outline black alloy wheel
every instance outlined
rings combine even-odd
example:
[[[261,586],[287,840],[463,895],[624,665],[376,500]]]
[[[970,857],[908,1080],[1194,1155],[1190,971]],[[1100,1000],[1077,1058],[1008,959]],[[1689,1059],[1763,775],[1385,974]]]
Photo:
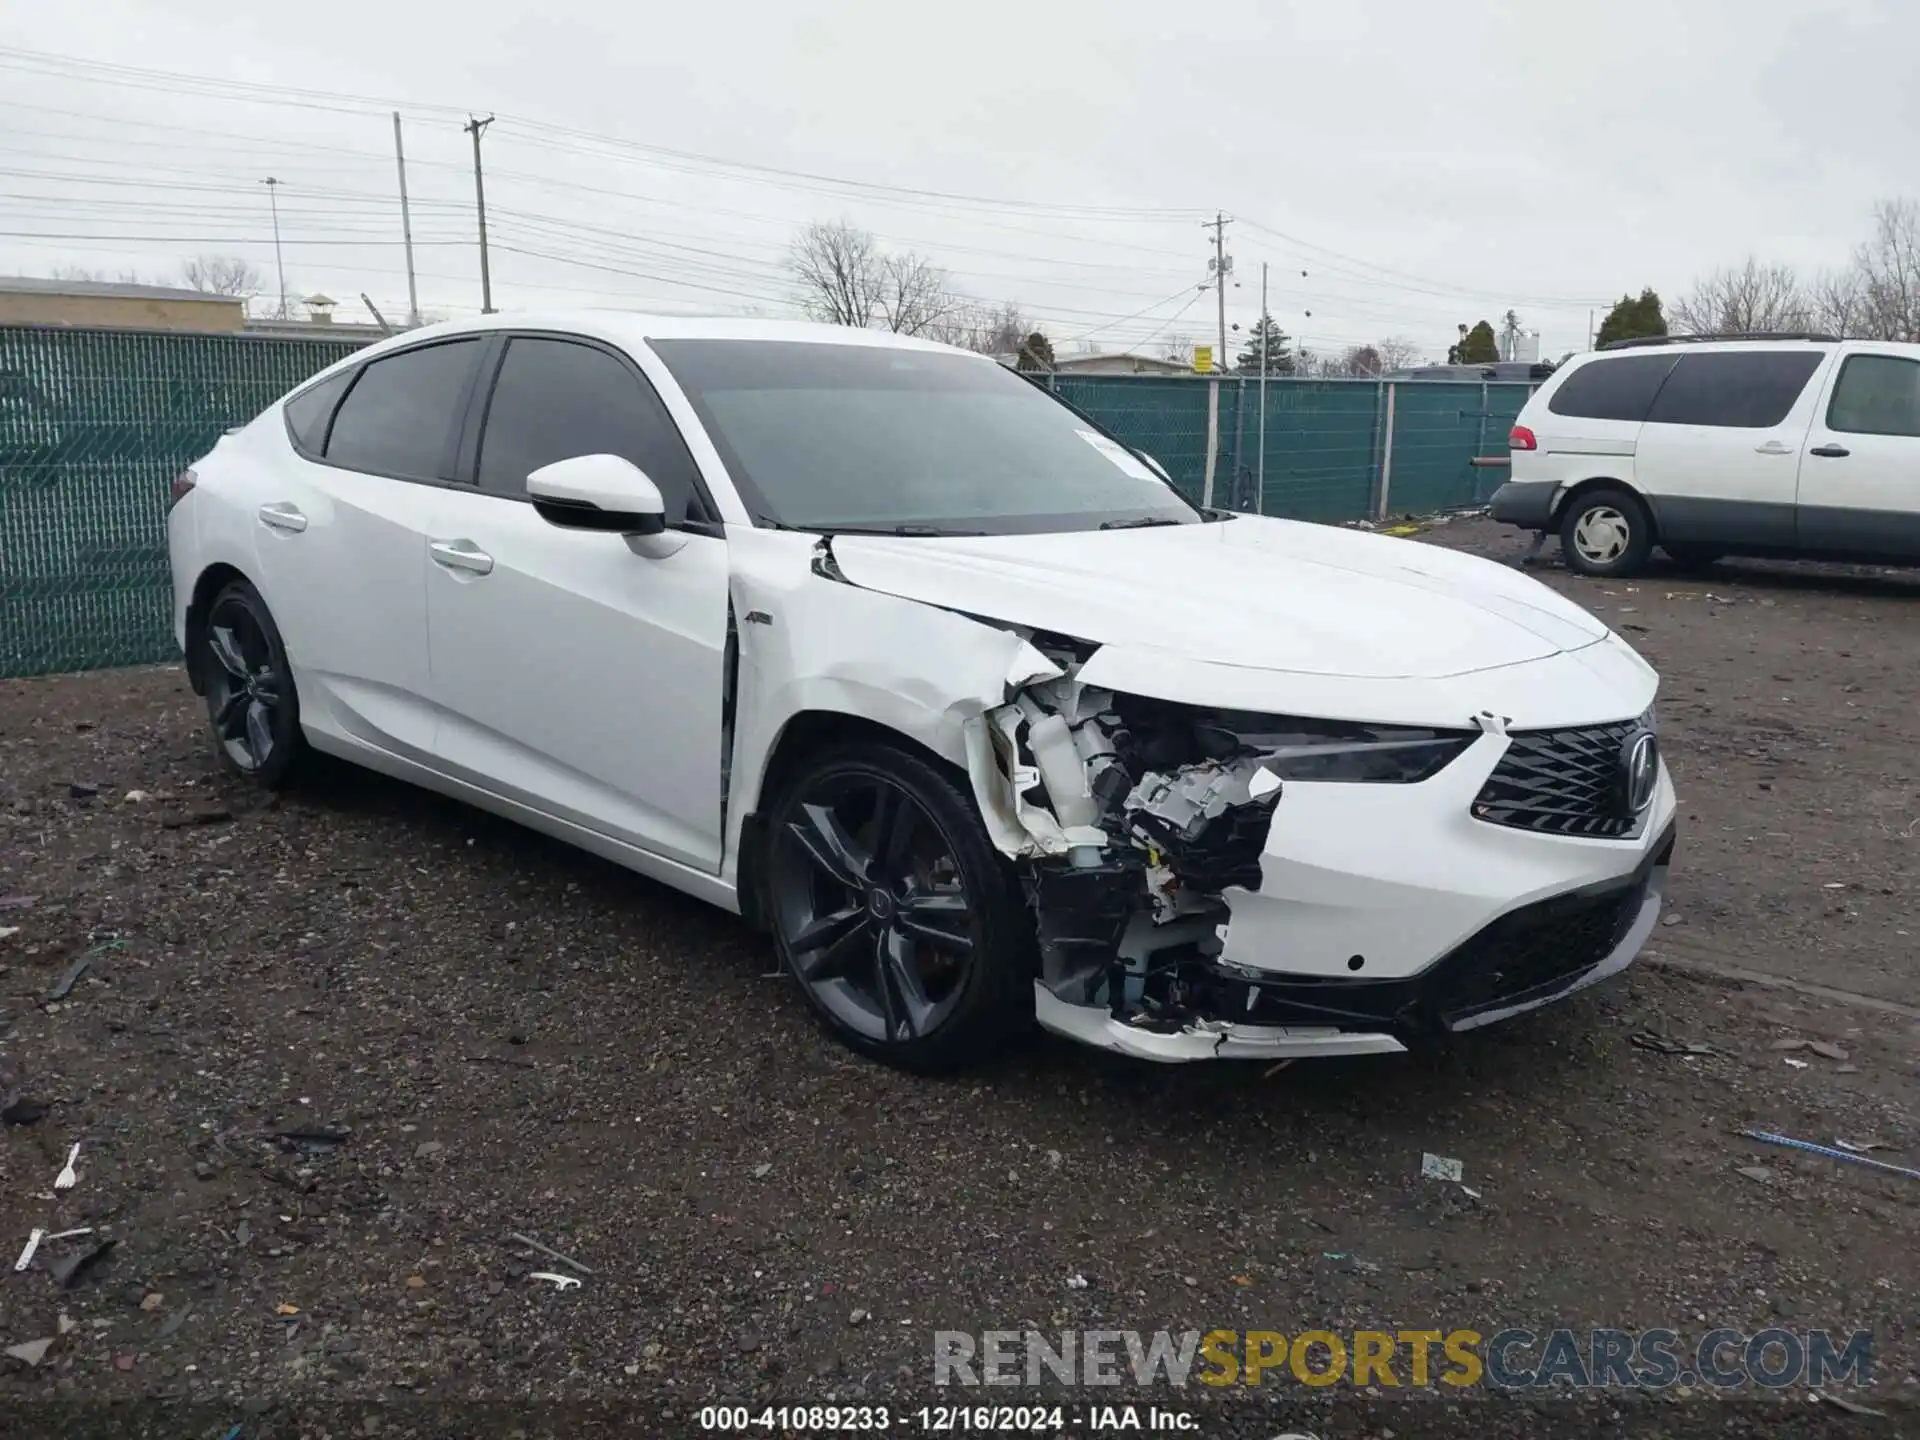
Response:
[[[208,713],[221,756],[230,769],[265,788],[278,788],[288,777],[303,748],[296,692],[280,635],[264,602],[252,585],[236,579],[216,596],[202,625],[200,671],[205,680]]]
[[[1032,1013],[1031,931],[1012,881],[972,808],[949,776],[911,755],[877,746],[826,755],[796,775],[777,800],[769,823],[765,907],[782,960],[818,1016],[854,1050],[902,1067],[929,1072],[974,1061]]]

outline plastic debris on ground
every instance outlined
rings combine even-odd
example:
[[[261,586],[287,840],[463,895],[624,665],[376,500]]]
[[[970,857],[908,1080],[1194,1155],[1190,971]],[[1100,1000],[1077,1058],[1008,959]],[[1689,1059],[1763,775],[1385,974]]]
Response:
[[[1421,1164],[1421,1173],[1423,1177],[1459,1183],[1463,1181],[1463,1166],[1460,1160],[1423,1152]]]
[[[1843,1149],[1827,1146],[1774,1133],[1742,1128],[1738,1133],[1744,1137],[1764,1143],[1801,1151],[1843,1161],[1920,1181],[1920,1170],[1896,1165]]]
[[[555,1250],[528,1236],[516,1232],[509,1235],[509,1239],[548,1257],[584,1275],[591,1275],[595,1273],[592,1268],[559,1251]]]
[[[563,1275],[553,1272],[542,1271],[540,1272],[530,1272],[527,1278],[551,1283],[555,1288],[563,1291],[580,1287],[583,1282],[575,1276]]]
[[[54,1337],[47,1337],[7,1348],[4,1353],[8,1356],[21,1361],[31,1368],[36,1368],[46,1356],[47,1352],[54,1343]]]
[[[1635,1047],[1660,1053],[1681,1056],[1716,1056],[1719,1052],[1703,1043],[1673,1039],[1651,1031],[1639,1031],[1629,1035],[1629,1042]]]
[[[78,1142],[71,1147],[66,1163],[55,1179],[53,1187],[57,1190],[66,1190],[74,1188],[77,1184],[77,1176],[75,1165],[80,1154],[81,1146]]]

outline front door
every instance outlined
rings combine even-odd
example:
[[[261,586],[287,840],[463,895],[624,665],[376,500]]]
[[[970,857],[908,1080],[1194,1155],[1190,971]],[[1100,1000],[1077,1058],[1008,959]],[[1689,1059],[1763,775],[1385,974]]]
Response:
[[[693,461],[660,401],[632,363],[610,349],[570,338],[520,334],[509,339],[485,404],[473,488],[441,491],[429,547],[427,615],[440,764],[450,774],[595,832],[712,874],[721,868],[722,692],[728,605],[727,543],[716,534],[686,533],[684,546],[664,559],[636,556],[618,535],[562,529],[541,521],[526,496],[525,476],[545,464],[583,454],[612,453],[634,462],[657,484],[676,523],[699,511]]]
[[[1864,347],[1851,349],[1841,361],[1808,437],[1800,465],[1798,522],[1802,547],[1813,553],[1920,560],[1920,360]]]

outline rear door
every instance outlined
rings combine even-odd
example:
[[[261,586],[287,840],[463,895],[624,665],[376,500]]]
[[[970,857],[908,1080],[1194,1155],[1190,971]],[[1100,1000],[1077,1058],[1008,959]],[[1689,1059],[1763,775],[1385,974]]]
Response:
[[[1827,349],[1781,343],[1746,349],[1681,353],[1654,400],[1636,446],[1636,479],[1652,504],[1662,542],[1711,546],[1790,549],[1795,544],[1795,504],[1800,452],[1817,404],[1821,376],[1831,357]]]
[[[338,732],[417,761],[430,761],[435,728],[429,685],[425,599],[426,533],[442,486],[453,473],[455,446],[484,342],[472,336],[398,350],[292,397],[285,406],[292,457],[254,488],[260,587],[280,628],[299,681],[304,721],[323,732]]]
[[[722,692],[729,596],[727,545],[704,496],[689,449],[656,393],[628,356],[575,335],[514,334],[482,400],[472,485],[438,492],[427,578],[428,621],[442,768],[496,794],[710,874],[721,866]],[[536,515],[525,490],[528,473],[554,461],[601,452],[629,459],[654,481],[685,544],[664,559],[637,556],[618,535],[557,528]]]
[[[1535,432],[1537,449],[1513,451],[1511,477],[1516,481],[1550,481],[1568,485],[1598,475],[1631,483],[1637,442],[1645,416],[1676,358],[1667,351],[1597,356],[1580,363],[1547,387],[1524,407],[1517,421]]]
[[[1920,558],[1920,355],[1857,343],[1844,349],[1818,409],[1800,462],[1798,524],[1801,545],[1811,552],[1907,559]]]

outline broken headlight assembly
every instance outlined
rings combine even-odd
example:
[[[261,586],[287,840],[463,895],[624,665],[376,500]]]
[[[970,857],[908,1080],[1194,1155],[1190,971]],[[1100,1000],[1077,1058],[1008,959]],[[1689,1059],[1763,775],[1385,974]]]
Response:
[[[1283,780],[1309,782],[1411,784],[1431,778],[1478,740],[1480,731],[1372,725],[1296,717],[1218,712],[1199,728],[1218,731],[1259,756],[1262,767]]]

